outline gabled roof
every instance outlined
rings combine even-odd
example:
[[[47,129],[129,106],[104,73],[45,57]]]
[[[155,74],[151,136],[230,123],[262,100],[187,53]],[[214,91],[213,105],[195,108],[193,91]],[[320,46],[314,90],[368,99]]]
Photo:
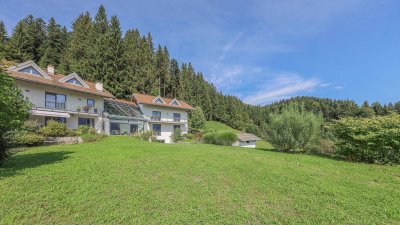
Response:
[[[237,136],[240,142],[241,141],[257,141],[261,140],[261,139],[253,134],[247,133],[239,133],[241,134],[237,134]]]
[[[132,101],[137,103],[138,104],[143,104],[159,106],[167,107],[184,109],[189,110],[193,110],[194,108],[187,103],[176,99],[166,98],[158,96],[147,95],[138,93],[133,93],[132,97]],[[165,104],[155,102],[156,99],[159,99],[157,98],[161,98],[164,103]],[[178,104],[179,105],[170,104],[175,100]]]
[[[16,79],[39,84],[47,85],[60,88],[81,92],[87,93],[109,98],[115,98],[111,93],[104,89],[101,91],[96,90],[96,84],[92,82],[82,80],[77,74],[71,74],[67,76],[60,74],[55,74],[53,75],[46,72],[48,71],[43,70],[39,67],[32,61],[28,61],[8,68],[7,73],[12,77]],[[42,76],[33,75],[28,73],[21,72],[20,70],[31,66],[37,70]],[[73,77],[80,81],[84,86],[77,85],[64,82],[69,80],[68,77]]]
[[[64,82],[68,83],[67,82],[73,79],[76,79],[81,85],[82,86],[88,88],[90,87],[86,84],[86,83],[78,74],[74,72],[75,73],[71,73],[71,74],[60,79],[59,80],[60,82]]]

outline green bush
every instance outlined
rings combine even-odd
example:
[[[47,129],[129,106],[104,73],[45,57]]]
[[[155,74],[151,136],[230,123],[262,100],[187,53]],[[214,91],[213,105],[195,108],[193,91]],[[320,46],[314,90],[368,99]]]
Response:
[[[181,129],[175,129],[172,135],[171,136],[172,141],[176,143],[177,142],[182,141],[184,139],[182,135]]]
[[[377,163],[381,164],[390,163],[400,163],[400,115],[394,113],[393,115],[368,118],[345,118],[338,121],[332,126],[332,130],[335,137],[337,139],[335,144],[336,148],[336,153],[345,156],[347,160],[356,161],[363,161],[371,163]]]
[[[29,146],[27,147],[35,146],[39,146],[44,144],[45,138],[44,136],[38,134],[32,133],[26,133],[24,134],[23,134],[17,138],[20,146]]]
[[[196,136],[193,134],[190,133],[186,133],[182,135],[183,138],[188,139],[190,140],[195,138]]]
[[[139,138],[145,141],[150,142],[154,142],[156,141],[156,137],[154,136],[152,131],[146,131],[148,132],[144,132],[139,135]]]
[[[47,123],[47,126],[40,128],[39,133],[40,133],[47,137],[64,137],[69,135],[67,134],[71,134],[71,133],[64,123],[59,123],[55,121],[52,120]]]
[[[222,131],[218,132],[206,133],[204,136],[204,142],[210,144],[222,145],[227,146],[231,146],[236,140],[237,142],[237,136],[234,132],[230,131]]]
[[[76,131],[76,133],[80,136],[84,134],[88,134],[89,132],[90,127],[85,125],[82,125],[78,126],[78,127]]]
[[[199,107],[196,107],[190,114],[189,126],[191,130],[192,129],[199,130],[204,129],[206,121],[203,110]]]
[[[107,136],[103,134],[92,134],[89,133],[81,135],[81,137],[84,143],[85,142],[94,142],[102,140]]]
[[[321,132],[321,128],[323,121],[322,116],[317,116],[310,112],[306,112],[303,108],[296,105],[291,105],[284,109],[283,109],[281,114],[277,114],[271,115],[271,121],[268,128],[268,140],[276,149],[285,151],[294,150],[304,150],[308,151],[313,150],[313,148],[318,142]]]

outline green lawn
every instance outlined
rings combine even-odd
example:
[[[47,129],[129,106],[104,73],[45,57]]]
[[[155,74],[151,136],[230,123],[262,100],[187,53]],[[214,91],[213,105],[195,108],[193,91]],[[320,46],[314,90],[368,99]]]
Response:
[[[347,162],[307,155],[282,153],[263,150],[195,144],[170,144],[146,143],[130,137],[110,137],[101,142],[66,146],[56,146],[33,148],[19,153],[7,162],[4,168],[0,168],[0,224],[208,224],[213,223],[226,224],[297,223],[318,224],[400,224],[400,166],[381,166]]]
[[[235,133],[241,133],[241,131],[235,129],[223,123],[215,121],[206,121],[204,130],[207,134],[207,132],[226,131],[233,131]]]

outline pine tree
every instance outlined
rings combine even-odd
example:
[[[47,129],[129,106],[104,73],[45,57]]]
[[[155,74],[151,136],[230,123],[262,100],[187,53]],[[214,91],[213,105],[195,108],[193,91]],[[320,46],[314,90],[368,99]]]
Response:
[[[58,67],[64,47],[65,39],[63,36],[63,31],[60,25],[56,23],[55,19],[52,17],[49,22],[47,29],[46,39],[43,45],[43,56],[40,61],[40,66],[45,67],[48,65],[52,65]]]
[[[159,95],[165,97],[169,90],[169,84],[171,81],[171,76],[170,72],[171,72],[169,67],[170,65],[169,53],[165,47],[163,48],[159,45],[155,55],[155,64],[156,74],[158,82]]]
[[[109,29],[107,31],[107,44],[108,48],[105,54],[108,60],[106,66],[106,73],[103,75],[102,80],[106,88],[112,92],[116,97],[120,98],[124,98],[124,86],[130,84],[123,83],[123,75],[125,62],[124,61],[124,48],[121,29],[119,20],[116,16],[112,16],[110,23]]]
[[[31,15],[29,15],[22,20],[18,22],[13,31],[13,33],[8,44],[9,50],[7,57],[14,60],[21,61],[33,60],[38,62],[42,56],[42,45],[46,37],[45,32],[45,22],[41,19],[36,19]]]
[[[8,33],[5,26],[3,21],[1,19],[0,22],[0,59],[3,59],[6,55],[7,49],[6,45],[8,40]]]
[[[167,95],[167,97],[174,98],[178,97],[178,92],[180,84],[179,81],[180,69],[177,60],[173,59],[172,59],[170,63],[170,68],[171,80],[170,85],[171,89],[169,95]]]
[[[107,46],[109,42],[107,36],[109,27],[109,23],[107,17],[104,6],[102,4],[98,10],[93,23],[93,31],[92,35],[91,40],[92,41],[89,53],[90,59],[89,73],[92,81],[102,81],[104,76],[107,72],[107,68],[108,60],[106,52],[109,46]]]
[[[72,32],[69,34],[65,34],[66,28],[63,32],[64,39],[66,35],[69,36],[67,46],[62,56],[61,64],[61,68],[64,73],[68,73],[75,72],[79,74],[83,79],[92,80],[92,78],[89,73],[91,59],[89,54],[91,46],[93,34],[93,27],[92,20],[89,13],[87,11],[86,13],[80,14],[75,20],[72,25]]]
[[[143,61],[141,60],[140,47],[141,39],[139,31],[136,29],[134,30],[128,30],[125,35],[123,43],[124,47],[124,62],[126,63],[124,69],[124,79],[123,83],[125,84],[123,90],[123,98],[128,99],[131,97],[132,93],[137,92],[144,92],[142,84],[144,83],[143,78],[139,73],[140,72],[139,68],[143,65],[139,64]]]
[[[155,75],[154,58],[154,50],[152,38],[150,33],[148,33],[147,37],[142,37],[140,45],[140,61],[141,59],[139,71],[140,76],[143,76],[143,93],[149,94],[152,95],[158,95],[159,93],[158,85],[157,80]]]

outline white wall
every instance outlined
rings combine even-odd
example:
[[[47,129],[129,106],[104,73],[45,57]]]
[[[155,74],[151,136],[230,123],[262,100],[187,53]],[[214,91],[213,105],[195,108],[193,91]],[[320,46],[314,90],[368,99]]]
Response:
[[[256,141],[249,141],[249,143],[248,143],[245,141],[237,141],[231,146],[243,147],[252,148],[256,148]]]
[[[161,122],[149,122],[144,130],[147,131],[152,130],[152,124],[161,124],[161,135],[157,136],[157,140],[163,140],[167,143],[171,143],[172,141],[170,137],[173,133],[173,129],[174,125],[181,125],[181,130],[183,134],[188,132],[188,114],[186,110],[177,108],[157,106],[142,104],[139,105],[145,117],[149,119],[152,117],[152,111],[161,111]],[[178,112],[181,116],[182,123],[173,123],[173,118],[174,120],[173,114]]]
[[[78,126],[78,118],[91,118],[95,120],[95,127],[98,132],[102,132],[102,123],[101,112],[103,111],[104,103],[104,99],[100,96],[78,92],[46,85],[37,84],[25,81],[17,80],[17,85],[22,91],[23,95],[29,99],[29,101],[37,107],[45,108],[45,92],[49,92],[58,94],[62,94],[66,95],[66,110],[71,111],[76,111],[79,105],[82,109],[82,107],[87,105],[87,99],[91,99],[95,100],[95,106],[98,110],[99,116],[92,116],[81,114],[79,115],[75,114],[71,114],[71,118],[67,118],[67,127],[71,129],[76,129]],[[44,116],[31,116],[31,119],[36,120],[40,123],[44,125]]]

